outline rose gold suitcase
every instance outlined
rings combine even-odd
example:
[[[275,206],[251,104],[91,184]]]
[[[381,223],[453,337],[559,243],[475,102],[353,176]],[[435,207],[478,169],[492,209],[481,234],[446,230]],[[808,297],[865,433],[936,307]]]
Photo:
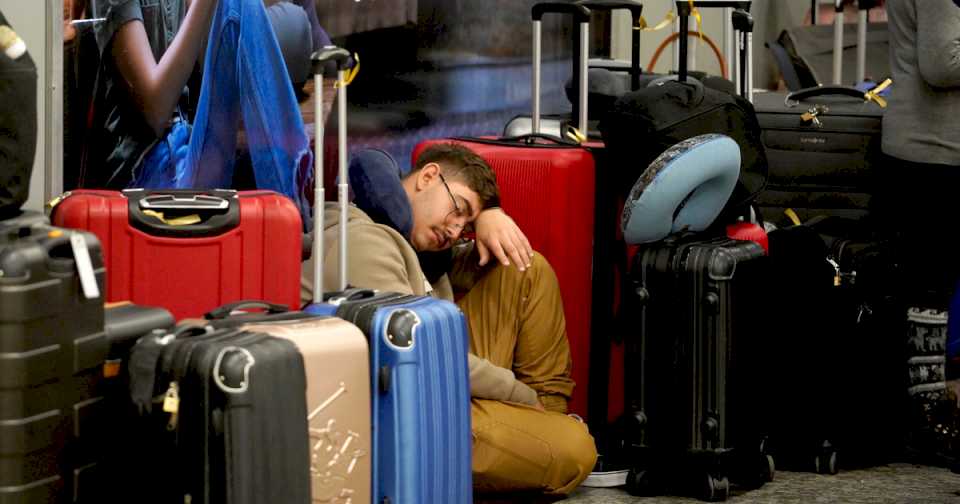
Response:
[[[369,357],[367,340],[355,325],[338,318],[312,318],[293,321],[262,322],[243,326],[246,330],[266,333],[293,341],[302,353],[306,370],[308,418],[311,447],[311,494],[314,503],[369,503],[371,488],[371,430]]]

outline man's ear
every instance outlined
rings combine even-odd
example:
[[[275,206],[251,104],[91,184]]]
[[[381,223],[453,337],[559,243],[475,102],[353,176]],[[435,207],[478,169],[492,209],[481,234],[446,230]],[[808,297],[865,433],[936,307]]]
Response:
[[[440,166],[436,163],[427,163],[417,172],[416,185],[417,190],[423,190],[429,187],[437,179],[440,172]]]

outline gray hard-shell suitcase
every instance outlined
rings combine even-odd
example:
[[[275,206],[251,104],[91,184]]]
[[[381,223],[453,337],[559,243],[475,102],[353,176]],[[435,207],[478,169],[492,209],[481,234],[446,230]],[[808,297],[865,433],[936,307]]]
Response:
[[[108,340],[104,330],[103,288],[105,272],[99,243],[94,235],[46,226],[41,215],[27,216],[17,222],[0,222],[0,504],[20,504],[77,502],[79,495],[91,492],[98,478],[100,457],[98,447],[104,435],[102,419],[102,369],[108,350]]]

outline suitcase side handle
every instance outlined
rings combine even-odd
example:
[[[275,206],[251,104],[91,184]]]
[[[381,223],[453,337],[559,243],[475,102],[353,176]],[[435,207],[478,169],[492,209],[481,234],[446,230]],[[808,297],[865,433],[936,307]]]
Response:
[[[240,212],[235,191],[150,191],[136,190],[123,192],[128,201],[128,219],[131,226],[153,236],[180,238],[191,238],[208,237],[220,235],[239,226],[240,222]]]
[[[204,314],[204,318],[208,320],[218,320],[228,318],[232,312],[239,310],[245,310],[254,308],[263,310],[268,314],[275,314],[288,312],[290,308],[285,305],[259,300],[241,300],[236,302],[226,304],[212,310]]]
[[[519,144],[528,147],[554,148],[555,147],[581,147],[580,143],[553,135],[542,133],[531,133],[523,135],[497,138],[467,137],[452,137],[451,139],[456,141],[478,143],[493,145],[508,145],[515,146]],[[535,141],[539,139],[548,141],[550,143],[539,143]]]
[[[866,93],[855,88],[843,86],[819,86],[799,90],[789,94],[785,97],[785,102],[788,107],[795,107],[802,101],[806,99],[823,96],[846,96],[859,99],[867,102],[869,99]]]
[[[153,194],[140,199],[138,205],[143,210],[168,210],[172,209],[181,210],[226,210],[229,206],[229,201],[221,197],[203,194],[196,194],[183,196],[179,196],[174,194]]]

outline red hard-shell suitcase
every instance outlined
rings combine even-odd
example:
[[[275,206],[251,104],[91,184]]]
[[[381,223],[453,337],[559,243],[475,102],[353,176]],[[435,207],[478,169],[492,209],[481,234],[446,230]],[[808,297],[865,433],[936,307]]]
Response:
[[[591,282],[594,224],[594,158],[585,148],[560,144],[528,144],[494,139],[457,140],[480,155],[496,173],[503,208],[516,222],[526,235],[535,251],[542,254],[549,261],[557,276],[564,305],[567,332],[573,363],[572,376],[576,384],[569,410],[586,417],[590,332]],[[418,145],[414,151],[414,160],[427,146],[450,140],[428,140]]]
[[[511,138],[467,138],[426,140],[415,147],[412,155],[414,164],[422,151],[432,144],[455,141],[468,147],[484,159],[496,173],[503,208],[516,222],[526,235],[535,251],[544,255],[557,275],[563,300],[567,333],[573,362],[572,377],[576,384],[569,406],[570,411],[586,417],[590,345],[592,294],[592,274],[596,175],[593,154],[576,143],[547,135],[539,135],[540,102],[539,98],[540,52],[536,43],[533,56],[534,93],[533,114],[536,126],[534,134]],[[548,4],[535,5],[532,11],[534,33],[538,33],[543,13],[570,13],[580,25],[581,47],[587,47],[590,12],[582,6]],[[580,83],[581,96],[585,95],[586,86],[578,76],[586,75],[586,50],[582,50],[574,67],[574,81]],[[582,98],[577,114],[582,130],[586,132],[587,101]]]
[[[104,259],[108,272],[107,301],[128,300],[138,304],[165,307],[178,319],[198,316],[221,305],[244,299],[260,299],[299,308],[299,283],[302,252],[302,224],[298,210],[290,200],[271,191],[148,191],[136,189],[123,191],[79,190],[68,193],[54,208],[52,219],[58,226],[92,231],[103,244]]]

